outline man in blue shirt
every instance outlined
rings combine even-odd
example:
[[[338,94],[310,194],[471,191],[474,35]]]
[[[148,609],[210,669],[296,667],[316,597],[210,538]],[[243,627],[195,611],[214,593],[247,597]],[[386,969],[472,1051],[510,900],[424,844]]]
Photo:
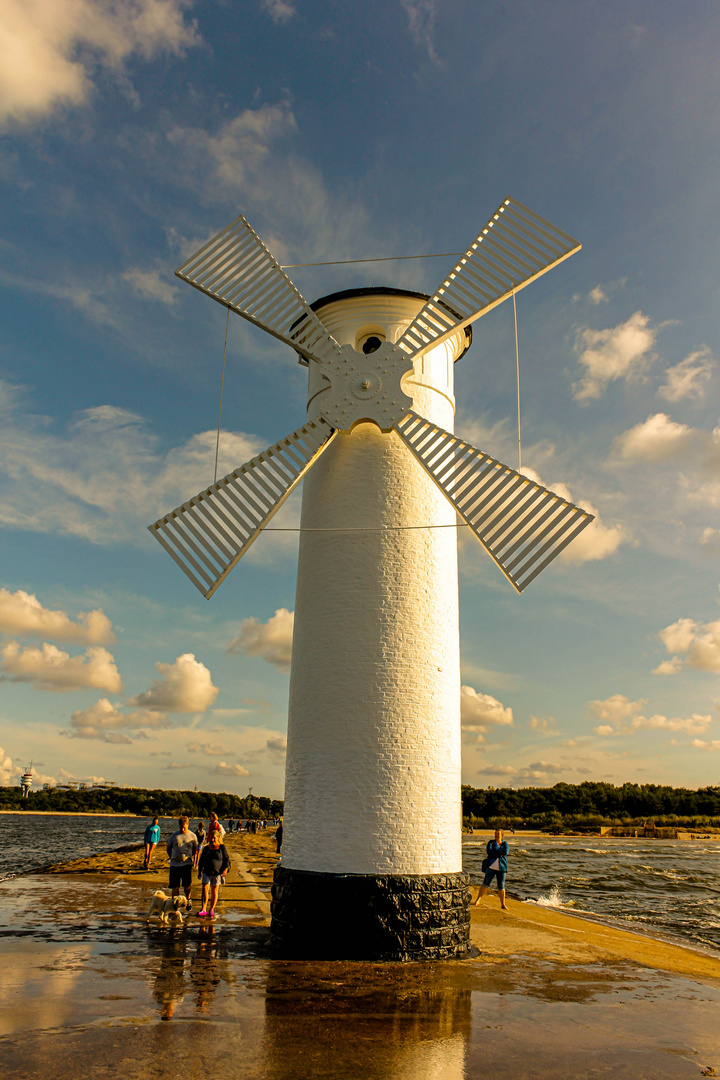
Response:
[[[507,870],[507,857],[509,850],[509,846],[503,839],[503,831],[497,827],[494,840],[490,840],[487,845],[487,868],[485,872],[483,883],[480,888],[479,894],[475,902],[475,907],[479,904],[481,899],[486,893],[493,880],[497,880],[498,895],[502,910],[508,910],[505,901],[505,882]]]
[[[161,832],[158,822],[158,817],[154,817],[152,824],[147,826],[144,834],[145,852],[145,856],[143,869],[148,870],[150,866],[151,855],[160,838]]]

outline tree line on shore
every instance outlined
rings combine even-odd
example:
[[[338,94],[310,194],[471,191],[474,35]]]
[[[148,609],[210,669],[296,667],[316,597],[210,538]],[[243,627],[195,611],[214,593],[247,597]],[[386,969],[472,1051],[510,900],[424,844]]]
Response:
[[[23,798],[20,787],[0,787],[0,810],[28,810],[58,812],[122,813],[144,816],[175,817],[184,814],[191,818],[205,819],[214,810],[220,818],[239,818],[262,819],[280,817],[283,812],[283,801],[261,796],[250,795],[243,797],[228,793],[129,788],[60,790],[52,789],[30,792],[27,798]]]
[[[551,787],[503,788],[475,788],[465,784],[462,789],[463,818],[466,825],[493,826],[497,824],[534,828],[633,825],[652,820],[658,826],[686,826],[692,828],[720,827],[720,787],[707,787],[696,790],[651,784],[628,783],[618,786],[602,782],[586,781],[580,784],[558,783]]]
[[[462,786],[463,817],[467,825],[479,826],[510,825],[518,827],[542,828],[605,825],[634,825],[652,819],[657,826],[720,827],[720,787],[707,787],[696,790],[651,784],[626,784],[618,786],[602,782],[586,781],[580,784],[558,783],[551,787],[503,788]],[[243,797],[228,793],[129,788],[60,790],[54,789],[31,792],[25,800],[19,787],[0,787],[0,809],[69,812],[124,813],[151,816],[177,817],[182,812],[193,818],[206,818],[213,810],[222,818],[273,818],[283,815],[283,801],[250,794]]]

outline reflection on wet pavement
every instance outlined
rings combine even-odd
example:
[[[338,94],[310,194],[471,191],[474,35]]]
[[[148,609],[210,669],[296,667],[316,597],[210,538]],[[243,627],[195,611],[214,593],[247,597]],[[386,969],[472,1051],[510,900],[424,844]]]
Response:
[[[361,1080],[474,1080],[489,1074],[496,1078],[662,1078],[699,1077],[700,1068],[712,1063],[719,1070],[720,988],[624,963],[569,964],[521,954],[499,963],[484,958],[441,964],[308,963],[275,961],[267,955],[267,928],[228,916],[209,925],[192,916],[182,928],[147,924],[137,892],[105,886],[99,896],[92,881],[57,878],[16,879],[0,891],[0,1054],[5,1078],[52,1075],[54,1080],[119,1077],[123,1080],[228,1075],[237,1080],[297,1080],[304,1077]]]

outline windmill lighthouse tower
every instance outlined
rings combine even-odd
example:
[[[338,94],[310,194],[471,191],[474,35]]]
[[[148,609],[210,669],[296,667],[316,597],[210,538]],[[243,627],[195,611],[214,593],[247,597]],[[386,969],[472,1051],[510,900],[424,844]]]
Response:
[[[27,799],[32,788],[33,778],[33,767],[32,761],[21,776],[21,781],[20,785],[23,799]]]
[[[308,366],[308,419],[301,428],[151,525],[151,531],[205,597],[211,595],[304,476],[290,697],[283,856],[274,878],[272,936],[280,955],[313,958],[440,958],[467,955],[469,935],[469,890],[461,859],[460,754],[460,694],[456,514],[471,530],[519,593],[592,519],[585,511],[452,435],[454,410],[453,367],[469,345],[471,322],[580,248],[576,241],[513,200],[507,198],[431,298],[390,288],[340,292],[308,306],[243,217],[237,219],[178,270],[177,275],[292,346]]]

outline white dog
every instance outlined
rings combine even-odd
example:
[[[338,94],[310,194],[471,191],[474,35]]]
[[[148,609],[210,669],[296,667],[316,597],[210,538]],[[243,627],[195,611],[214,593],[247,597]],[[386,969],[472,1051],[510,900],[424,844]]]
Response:
[[[160,921],[164,923],[171,922],[178,922],[182,924],[183,920],[182,909],[186,908],[188,903],[187,899],[181,895],[173,897],[165,894],[162,890],[158,890],[153,895],[147,915],[147,922],[155,914],[159,915]]]

